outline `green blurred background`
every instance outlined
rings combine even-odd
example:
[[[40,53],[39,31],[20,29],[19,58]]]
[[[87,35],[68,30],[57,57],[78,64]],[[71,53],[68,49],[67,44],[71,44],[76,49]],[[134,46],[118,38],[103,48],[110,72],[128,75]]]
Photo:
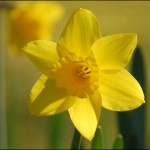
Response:
[[[65,149],[70,147],[71,142],[73,134],[74,127],[71,121],[67,112],[62,113],[55,116],[47,117],[39,117],[33,116],[29,113],[28,108],[28,99],[30,91],[33,85],[39,77],[41,73],[37,70],[34,66],[24,55],[16,56],[13,54],[10,48],[6,48],[4,52],[5,72],[5,88],[6,97],[5,101],[6,107],[6,113],[7,137],[7,148],[16,149],[39,149],[58,148]],[[53,41],[57,42],[60,35],[66,23],[70,16],[75,10],[79,8],[83,8],[91,10],[97,17],[100,23],[101,30],[102,36],[105,36],[118,33],[137,33],[138,37],[138,45],[140,48],[142,59],[137,60],[139,66],[144,63],[144,75],[142,76],[144,84],[146,102],[142,112],[143,116],[137,116],[138,120],[134,123],[132,128],[136,127],[140,122],[143,117],[142,123],[144,127],[143,131],[144,147],[142,148],[150,148],[150,105],[149,96],[150,82],[149,78],[150,70],[149,68],[150,64],[150,2],[146,1],[142,2],[143,1],[57,1],[57,3],[61,4],[65,11],[64,15],[57,23],[54,28],[52,39]],[[105,147],[109,149],[112,145],[115,138],[121,131],[118,117],[118,113],[102,109],[102,112],[100,120],[100,124],[103,130]],[[127,124],[126,132],[129,132],[128,124],[130,124],[130,120],[127,119],[126,115],[122,115],[121,117]],[[89,148],[90,142],[84,139],[83,140],[82,147]],[[132,70],[133,58],[128,66],[128,70]],[[2,35],[3,30],[0,29],[1,38],[5,38]],[[135,76],[142,72],[136,72]],[[2,118],[0,118],[0,122],[3,122]],[[2,134],[0,134],[0,138],[3,138]],[[3,88],[1,84],[1,88]]]

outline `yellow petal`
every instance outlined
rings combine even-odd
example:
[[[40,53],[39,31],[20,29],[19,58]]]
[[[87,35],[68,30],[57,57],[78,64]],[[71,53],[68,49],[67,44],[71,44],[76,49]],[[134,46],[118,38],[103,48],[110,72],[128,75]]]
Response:
[[[118,71],[123,67],[125,67],[128,63],[137,44],[137,35],[135,34],[130,33],[126,34],[117,34],[109,36],[107,36],[98,40],[93,44],[92,49],[98,62],[101,70],[110,72],[113,71]]]
[[[62,112],[66,110],[72,105],[75,100],[70,98],[71,97],[66,97],[67,95],[64,89],[58,88],[55,85],[55,80],[50,79],[43,74],[35,84],[32,89],[31,91],[29,105],[30,112],[35,115],[39,116],[43,116],[56,114]]]
[[[56,48],[57,46],[57,44],[53,42],[45,40],[35,40],[37,41],[33,41],[27,44],[23,49],[24,52],[27,56],[35,65],[40,71],[50,77],[51,77],[51,75],[50,70],[54,63],[55,64],[59,59]]]
[[[71,119],[75,126],[82,135],[89,140],[93,140],[92,139],[95,133],[99,119],[101,110],[101,98],[99,93],[97,91],[96,93],[90,96],[88,97],[90,98],[77,98],[75,103],[73,104],[71,108],[69,108],[69,112]]]
[[[73,14],[70,19],[64,30],[61,35],[60,39],[59,40],[59,44],[65,47],[71,52],[75,53],[77,55],[75,56],[80,56],[85,57],[83,56],[88,56],[91,51],[91,46],[99,37],[100,39],[100,33],[99,24],[96,17],[94,15],[91,11],[84,9],[80,9],[73,13]],[[61,51],[60,49],[59,51]]]
[[[121,71],[115,74],[107,74],[101,73],[100,80],[100,90],[102,97],[102,106],[108,109],[116,111],[125,111],[134,109],[138,107],[144,103],[144,95],[142,90],[139,84],[133,76],[127,71],[123,69]]]

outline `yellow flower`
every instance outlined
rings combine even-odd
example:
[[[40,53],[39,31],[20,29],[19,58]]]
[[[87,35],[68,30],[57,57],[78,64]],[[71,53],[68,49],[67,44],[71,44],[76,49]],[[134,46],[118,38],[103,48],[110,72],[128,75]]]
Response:
[[[137,38],[136,34],[129,33],[125,34],[119,34],[103,37],[101,38],[99,26],[97,19],[90,10],[82,9],[78,9],[71,17],[60,37],[59,42],[57,43],[51,41],[41,40],[33,41],[27,44],[23,49],[28,58],[36,65],[43,74],[32,88],[30,96],[29,107],[32,114],[42,116],[53,115],[68,110],[71,119],[75,126],[84,137],[90,140],[93,138],[100,116],[102,106],[110,110],[117,111],[125,111],[137,108],[144,102],[144,96],[141,88],[137,81],[131,75],[128,71],[124,69],[129,61],[137,43]]]
[[[19,54],[21,51],[21,49],[25,43],[26,43],[33,40],[43,39],[47,39],[51,38],[52,33],[54,24],[59,20],[63,13],[63,8],[58,3],[50,2],[22,2],[17,4],[16,4],[15,8],[10,11],[9,17],[10,21],[10,25],[11,39],[10,40],[14,51]]]

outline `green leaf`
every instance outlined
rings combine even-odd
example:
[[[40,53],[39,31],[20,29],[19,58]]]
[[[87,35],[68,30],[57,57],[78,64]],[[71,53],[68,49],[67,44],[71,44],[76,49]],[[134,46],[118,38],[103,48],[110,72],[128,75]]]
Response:
[[[130,147],[128,148],[140,149],[144,149],[145,147],[145,124],[146,116],[145,118],[146,112],[146,106],[145,104],[143,105],[137,109],[134,110],[130,112],[130,116],[132,121],[132,138],[130,142]],[[142,88],[145,95],[146,95],[146,90],[147,92],[146,85],[146,80],[145,76],[146,72],[145,60],[143,54],[143,50],[139,47],[137,47],[135,52],[134,55],[132,64],[131,73],[140,84]]]
[[[104,142],[102,129],[99,125],[98,127],[95,134],[94,138],[91,145],[91,149],[104,149]]]
[[[137,109],[127,112],[120,112],[118,113],[119,125],[119,129],[123,136],[124,140],[124,148],[127,149],[144,149],[145,147],[144,143],[145,139],[145,105],[142,105]],[[143,54],[143,50],[138,46],[135,51],[132,60],[133,58],[131,69],[131,73],[140,84],[143,90],[143,91],[145,95],[147,90],[146,87],[146,80],[145,76],[146,72],[145,67],[145,60]]]
[[[116,149],[114,150],[119,149],[123,149],[124,147],[123,136],[120,134],[119,133],[115,140],[113,145],[112,149]]]
[[[65,138],[64,136],[62,140],[61,136],[67,133],[65,133],[66,126],[65,122],[66,116],[66,112],[62,112],[64,113],[60,113],[54,116],[52,116],[49,118],[48,119],[48,133],[49,143],[48,143],[50,148],[53,149],[62,149],[60,148],[65,147],[65,140],[67,140],[67,139],[66,135]]]

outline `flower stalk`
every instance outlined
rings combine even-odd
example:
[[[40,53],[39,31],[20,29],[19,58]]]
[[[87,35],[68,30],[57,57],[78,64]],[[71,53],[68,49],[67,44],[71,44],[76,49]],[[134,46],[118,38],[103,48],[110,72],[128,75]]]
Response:
[[[81,135],[75,127],[74,132],[73,138],[71,146],[71,150],[76,149],[80,149],[81,145],[82,137]]]
[[[5,45],[6,43],[5,38],[6,40],[5,34],[6,36],[5,30],[6,32],[5,27],[6,20],[5,22],[6,14],[5,3],[0,3],[0,23],[1,21],[0,28],[0,32],[1,30],[0,36],[1,34],[0,39],[0,149],[7,149],[7,131],[6,127],[7,123],[6,118],[6,99],[5,82],[5,54],[4,56],[5,52]]]

